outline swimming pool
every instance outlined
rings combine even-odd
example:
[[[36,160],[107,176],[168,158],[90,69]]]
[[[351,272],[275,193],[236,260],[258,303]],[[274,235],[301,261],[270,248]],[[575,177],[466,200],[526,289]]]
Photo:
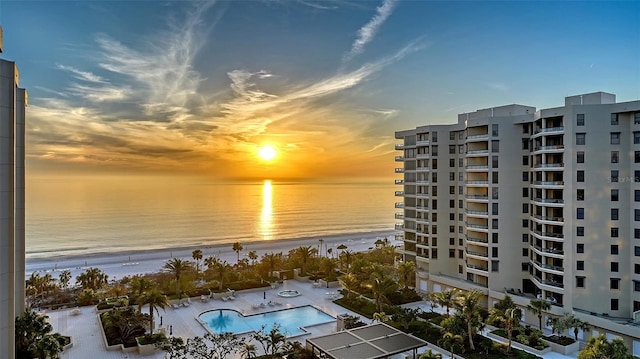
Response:
[[[291,308],[245,316],[236,310],[224,309],[213,310],[201,313],[198,318],[204,326],[214,333],[219,333],[230,332],[234,334],[240,334],[255,331],[260,331],[264,324],[266,332],[270,330],[278,323],[280,326],[280,332],[290,337],[301,335],[307,333],[303,328],[315,325],[329,323],[336,320],[335,318],[324,312],[309,305],[299,307]]]

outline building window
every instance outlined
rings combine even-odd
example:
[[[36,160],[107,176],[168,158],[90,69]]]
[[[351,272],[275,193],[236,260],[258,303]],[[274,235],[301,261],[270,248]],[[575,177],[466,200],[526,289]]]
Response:
[[[462,158],[459,159],[458,167],[463,167],[464,165],[464,159]]]
[[[499,261],[497,260],[492,260],[491,263],[491,271],[494,272],[498,272],[499,270]]]
[[[437,168],[438,170],[438,161],[439,160],[435,159],[430,160],[432,161],[432,169],[436,170]]]
[[[527,248],[523,248],[522,251],[522,256],[527,257],[528,257],[528,250]]]
[[[634,246],[634,255],[636,256],[640,256],[640,246]]]
[[[454,221],[455,219],[455,214],[453,213],[449,213],[449,219],[450,221]],[[453,232],[453,230],[450,230],[450,232]]]
[[[464,251],[460,249],[458,251],[458,257],[459,259],[463,259],[464,257]]]
[[[437,132],[433,132],[432,135],[432,142],[438,142],[438,134]]]
[[[528,262],[524,262],[522,263],[521,264],[521,271],[526,271],[524,272],[528,271],[529,265],[529,263]]]
[[[579,253],[584,253],[584,244],[582,243],[577,243],[576,246],[576,252]]]
[[[584,126],[585,124],[585,115],[583,114],[577,114],[576,117],[576,125],[579,126]]]
[[[634,115],[634,124],[640,124],[640,112],[636,112]]]
[[[492,153],[498,153],[499,151],[499,141],[497,140],[492,140],[491,143],[491,147]]]
[[[455,154],[456,145],[455,147],[455,145],[449,145],[449,154]]]
[[[432,175],[432,181],[433,183],[437,183],[437,172],[433,172],[431,173]]]
[[[528,156],[524,155],[526,156],[522,156],[522,165],[524,166],[528,166],[529,164],[529,156]]]
[[[634,163],[640,163],[640,151],[635,151],[634,154]]]
[[[497,244],[498,242],[498,233],[492,233],[492,243]]]
[[[498,247],[493,247],[491,248],[492,252],[492,257],[494,258],[498,257]]]
[[[634,201],[636,202],[640,202],[640,190],[634,190]]]
[[[636,239],[640,239],[640,228],[634,228],[634,238]]]
[[[640,281],[635,280],[633,281],[634,287],[634,291],[636,292],[640,292]],[[634,301],[634,311],[636,311],[640,310],[640,302],[636,301]]]
[[[620,279],[618,278],[610,278],[610,289],[617,290],[621,289],[620,288]]]
[[[610,134],[610,142],[612,145],[616,145],[620,144],[620,132],[613,132],[611,133]]]
[[[576,174],[576,181],[579,182],[584,182],[584,171],[582,170],[578,170]]]
[[[611,189],[611,201],[619,201],[619,190],[617,189]]]
[[[449,258],[455,258],[455,249],[449,249]]]
[[[498,172],[492,172],[492,184],[498,184]]]
[[[610,268],[611,272],[619,272],[619,263],[617,262],[611,262],[610,264]]]
[[[584,201],[584,189],[577,189],[577,196],[576,194],[577,201]]]
[[[449,244],[452,246],[456,245],[455,244],[455,238],[451,237],[450,239],[449,237]],[[450,232],[453,232],[451,229]]]
[[[522,227],[524,228],[528,228],[528,221],[527,219],[523,219],[522,222]]]
[[[584,155],[585,155],[584,151],[577,151],[577,163],[584,163]]]
[[[584,270],[584,261],[581,260],[576,262],[576,270]]]
[[[464,148],[464,146],[462,145],[458,145],[458,152],[459,154],[463,154],[465,153]]]
[[[586,133],[576,133],[576,145],[585,145],[586,143]]]
[[[494,187],[490,190],[492,190],[492,199],[499,199],[499,189],[496,187]]]
[[[524,124],[522,130],[523,130],[523,134],[528,134],[529,132],[529,128],[528,124]]]
[[[612,113],[611,116],[611,125],[618,125],[619,123],[618,114],[616,113]]]
[[[584,235],[584,227],[582,226],[578,226],[576,229],[577,234],[576,235],[580,237],[583,237]]]
[[[438,255],[437,250],[436,248],[432,248],[431,251],[431,258],[433,259],[437,259]]]
[[[433,156],[437,156],[438,154],[438,147],[437,145],[433,145],[431,149],[431,155]]]
[[[636,274],[640,274],[640,264],[634,264],[634,273]]]
[[[610,229],[610,233],[612,238],[617,238],[619,235],[619,228],[615,227],[614,227]]]
[[[619,299],[612,298],[610,301],[610,306],[612,311],[616,311],[619,310]]]
[[[634,209],[634,220],[636,221],[640,221],[640,209]]]
[[[619,181],[619,171],[617,170],[611,170],[611,174],[610,181],[613,183],[615,183]]]
[[[451,199],[453,200],[449,200],[449,208],[455,208],[455,200]]]
[[[449,186],[449,194],[450,194],[454,195],[455,193],[455,186]],[[455,179],[455,175],[454,173],[454,177]]]
[[[455,172],[449,172],[449,177],[450,181],[455,181]]]
[[[614,244],[612,245],[610,245],[610,254],[613,255],[618,255],[619,253],[619,246]]]
[[[498,229],[498,219],[492,219],[492,229]]]
[[[522,208],[522,213],[526,214],[529,213],[529,208],[527,203],[523,203]]]
[[[455,167],[455,159],[453,158],[452,157],[449,161],[449,167]]]
[[[492,203],[492,215],[498,215],[499,213],[499,204],[497,203]]]
[[[619,209],[617,208],[612,208],[611,211],[611,220],[619,220]]]
[[[525,138],[526,139],[522,139],[522,149],[524,150],[528,150],[529,148],[529,140]]]
[[[450,141],[454,141],[455,139],[455,133],[454,131],[450,131],[449,133],[449,137]]]
[[[528,188],[523,188],[522,191],[522,197],[527,198],[529,195]]]
[[[634,144],[640,144],[640,131],[634,131],[633,134],[633,138]]]
[[[585,277],[581,276],[576,276],[576,287],[580,288],[584,288],[585,286]]]
[[[529,238],[528,234],[522,234],[522,239],[520,240],[524,243],[528,243],[529,242]]]
[[[611,163],[618,163],[619,161],[619,151],[611,151]]]
[[[492,135],[493,137],[497,137],[499,134],[499,128],[498,124],[492,124]]]
[[[527,181],[529,180],[529,173],[525,171],[525,172],[522,173],[522,180],[526,182]]]
[[[492,156],[492,168],[498,168],[498,156]]]
[[[584,219],[584,208],[577,208],[577,219]]]

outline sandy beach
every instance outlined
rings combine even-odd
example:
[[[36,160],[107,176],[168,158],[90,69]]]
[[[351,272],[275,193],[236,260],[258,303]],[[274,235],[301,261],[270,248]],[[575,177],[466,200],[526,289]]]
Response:
[[[160,271],[166,261],[172,258],[178,258],[192,260],[192,252],[197,249],[203,250],[203,258],[213,256],[232,264],[237,261],[237,253],[232,250],[232,242],[205,246],[179,247],[174,248],[143,251],[130,251],[103,253],[79,256],[57,256],[53,255],[47,258],[41,258],[27,259],[26,269],[27,277],[33,272],[44,273],[50,273],[56,278],[62,270],[70,270],[73,278],[90,267],[96,267],[108,274],[110,279],[117,279],[126,276]],[[349,250],[357,252],[367,250],[374,247],[376,239],[388,238],[390,245],[401,245],[402,243],[395,240],[393,231],[381,231],[346,234],[329,236],[274,240],[268,241],[241,242],[243,249],[240,253],[241,258],[247,256],[250,251],[256,251],[259,257],[266,253],[277,252],[287,253],[291,249],[303,246],[314,246],[318,249],[322,238],[322,255],[332,256],[327,252],[328,248],[332,248],[334,257],[340,252],[336,248],[342,244],[346,245]]]

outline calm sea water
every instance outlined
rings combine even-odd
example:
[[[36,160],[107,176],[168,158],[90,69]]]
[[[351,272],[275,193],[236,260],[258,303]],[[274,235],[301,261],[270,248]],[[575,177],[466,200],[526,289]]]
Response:
[[[27,183],[27,202],[26,227],[27,257],[32,258],[53,255],[67,255],[130,250],[137,250],[213,244],[224,242],[269,240],[361,232],[394,230],[394,186],[392,181],[372,183],[315,183],[270,181],[221,183],[179,178],[116,178],[68,179],[34,179]]]

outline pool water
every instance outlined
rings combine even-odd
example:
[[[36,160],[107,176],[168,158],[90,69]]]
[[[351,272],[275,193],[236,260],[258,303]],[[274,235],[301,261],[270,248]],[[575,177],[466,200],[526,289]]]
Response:
[[[234,334],[240,334],[255,331],[261,331],[263,324],[267,332],[273,328],[276,324],[280,324],[280,332],[289,337],[300,335],[308,333],[302,328],[320,324],[329,323],[336,320],[335,318],[324,312],[311,306],[298,307],[268,312],[245,316],[235,310],[225,309],[213,310],[202,313],[198,317],[212,332],[219,333],[230,332]]]

